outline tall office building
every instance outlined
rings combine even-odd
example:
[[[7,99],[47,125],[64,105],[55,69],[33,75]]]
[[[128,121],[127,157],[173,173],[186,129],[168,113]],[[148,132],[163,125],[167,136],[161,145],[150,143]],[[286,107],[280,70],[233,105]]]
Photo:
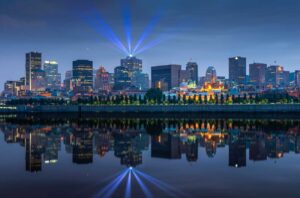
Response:
[[[278,65],[268,66],[266,73],[266,81],[267,85],[270,85],[274,87],[279,87],[284,85],[284,68],[281,66]]]
[[[167,91],[173,88],[174,87],[178,87],[180,82],[180,79],[181,65],[165,65],[161,66],[155,66],[151,67],[151,86],[154,88],[159,88],[164,91]]]
[[[46,88],[53,89],[51,90],[56,90],[60,88],[61,82],[61,75],[62,74],[58,73],[58,63],[55,61],[45,61],[44,64],[45,78],[46,84]]]
[[[35,70],[30,70],[32,71],[31,78],[31,91],[44,91],[46,87],[46,75],[44,70],[40,69],[33,69]]]
[[[206,77],[206,82],[215,83],[217,79],[217,75],[216,70],[213,66],[209,66],[206,71],[206,75],[205,79]]]
[[[289,86],[290,82],[289,78],[290,76],[290,72],[288,71],[283,71],[283,81],[282,86],[286,87]]]
[[[198,75],[198,64],[195,62],[188,62],[186,66],[186,72],[187,70],[190,76],[190,80],[194,81],[194,83],[195,81],[197,85],[198,83],[199,78]]]
[[[125,68],[128,70],[130,79],[130,84],[127,88],[131,87],[135,87],[137,89],[141,90],[145,90],[149,88],[149,82],[145,84],[145,78],[149,77],[148,74],[142,73],[142,60],[132,56],[129,56],[124,59],[121,59],[121,66]],[[148,80],[149,81],[149,78]]]
[[[66,71],[65,75],[64,86],[65,91],[68,91],[66,92],[73,90],[72,80],[72,76],[73,76],[72,70],[68,70],[70,71]]]
[[[26,59],[25,68],[26,72],[25,80],[26,86],[28,90],[32,90],[32,78],[34,75],[34,71],[36,71],[41,70],[42,66],[42,54],[38,52],[28,52],[30,53],[26,53]]]
[[[132,74],[127,67],[119,66],[114,69],[114,90],[120,90],[127,89],[131,87],[132,79]]]
[[[250,82],[254,84],[254,85],[261,86],[265,84],[265,76],[266,74],[267,64],[261,63],[252,63],[254,64],[249,64],[249,68]]]
[[[140,90],[144,90],[145,91],[149,89],[149,75],[145,73],[137,72],[135,73],[134,74],[132,78],[132,85],[138,89]]]
[[[295,76],[295,85],[298,87],[300,87],[300,70],[296,70],[294,74]]]
[[[74,94],[77,95],[82,95],[91,94],[93,91],[93,62],[88,60],[75,60],[77,61],[73,61],[73,80],[74,86],[73,84],[74,90]]]
[[[246,58],[244,57],[240,57],[239,56],[235,57],[229,58],[229,80],[234,82],[238,84],[239,85],[244,85],[246,82]]]
[[[141,59],[137,59],[136,57],[129,56],[124,59],[121,59],[121,66],[125,67],[131,72],[142,72],[142,61]]]
[[[104,67],[100,67],[97,71],[96,69],[95,87],[95,90],[101,91],[110,92],[112,88],[111,85],[111,75],[106,71]]]

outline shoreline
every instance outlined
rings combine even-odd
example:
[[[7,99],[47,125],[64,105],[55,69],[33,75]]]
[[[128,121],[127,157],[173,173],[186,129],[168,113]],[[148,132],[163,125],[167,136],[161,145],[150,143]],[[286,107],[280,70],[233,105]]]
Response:
[[[98,114],[107,113],[195,113],[199,114],[204,113],[221,113],[225,114],[232,113],[294,113],[300,113],[300,104],[241,104],[223,105],[208,104],[204,105],[47,105],[27,106],[23,105],[15,106],[0,106],[0,114],[10,114],[15,113],[19,114],[26,113],[94,113]]]

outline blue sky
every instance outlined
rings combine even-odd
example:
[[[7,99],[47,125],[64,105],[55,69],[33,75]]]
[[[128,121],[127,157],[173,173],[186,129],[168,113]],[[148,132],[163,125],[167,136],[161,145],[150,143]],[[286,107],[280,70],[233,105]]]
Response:
[[[79,0],[28,0],[24,1],[18,0],[0,0],[0,7],[0,90],[4,89],[2,84],[7,80],[15,80],[25,75],[25,53],[31,51],[39,51],[43,53],[43,60],[56,60],[59,64],[59,70],[63,73],[71,68],[72,61],[78,59],[93,59],[95,67],[104,66],[110,71],[120,64],[120,59],[127,55],[115,47],[112,42],[103,37],[103,23],[91,25],[90,20],[97,21],[102,20],[111,27],[117,37],[127,46],[125,27],[130,27],[132,45],[134,46],[146,28],[151,27],[147,36],[141,46],[151,43],[158,44],[148,48],[138,55],[144,62],[144,71],[150,73],[150,66],[173,63],[185,65],[189,60],[198,62],[200,75],[204,74],[207,67],[211,65],[215,66],[218,75],[228,75],[228,57],[240,55],[247,57],[247,64],[254,62],[263,62],[271,65],[276,61],[288,70],[300,69],[300,43],[299,39],[300,31],[300,1],[294,0],[161,0],[91,0],[87,1]],[[124,26],[125,16],[123,10],[127,11],[128,18],[127,23],[132,25]],[[98,30],[102,28],[102,35]]]

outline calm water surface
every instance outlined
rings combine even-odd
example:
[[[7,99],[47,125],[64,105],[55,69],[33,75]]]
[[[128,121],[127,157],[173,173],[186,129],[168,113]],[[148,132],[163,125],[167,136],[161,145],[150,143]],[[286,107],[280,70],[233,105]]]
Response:
[[[0,122],[0,197],[129,197],[250,197],[271,197],[275,198],[300,197],[300,121],[291,119],[217,119],[193,118],[189,119],[147,118],[116,118],[40,119],[36,117],[1,117]]]

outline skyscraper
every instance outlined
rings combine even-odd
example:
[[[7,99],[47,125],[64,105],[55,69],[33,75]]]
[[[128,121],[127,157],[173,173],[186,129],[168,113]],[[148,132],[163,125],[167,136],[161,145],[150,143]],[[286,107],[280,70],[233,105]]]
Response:
[[[130,81],[130,85],[129,86],[134,87],[137,89],[145,90],[146,89],[150,86],[148,86],[145,84],[145,78],[149,75],[142,73],[142,60],[132,56],[129,56],[124,59],[121,59],[121,66],[127,69],[129,73]],[[126,87],[128,88],[130,87]]]
[[[124,59],[121,59],[121,66],[126,67],[129,71],[130,72],[142,72],[142,61],[141,59],[137,59],[136,57],[129,56]]]
[[[66,71],[65,75],[64,86],[65,91],[68,91],[66,92],[73,90],[72,80],[72,76],[73,76],[72,70],[68,70],[70,71]]]
[[[120,90],[128,88],[130,88],[132,80],[132,74],[127,67],[119,66],[114,69],[114,79],[115,81],[114,86],[114,90]]]
[[[154,88],[159,88],[164,91],[167,91],[175,87],[179,86],[180,79],[181,65],[165,65],[161,66],[155,66],[151,67],[151,86]]]
[[[103,91],[108,92],[110,92],[112,88],[110,83],[111,81],[111,75],[106,71],[104,67],[100,67],[97,71],[96,69],[95,87],[95,90]]]
[[[209,66],[206,71],[206,82],[215,83],[217,79],[217,75],[216,70],[213,66]]]
[[[267,85],[272,85],[274,87],[279,87],[283,85],[284,83],[283,78],[284,68],[281,66],[278,65],[268,66],[266,73],[266,81]]]
[[[249,68],[250,82],[254,84],[254,85],[261,86],[265,84],[265,76],[266,74],[267,64],[261,63],[252,63],[254,64],[249,64]]]
[[[74,94],[84,95],[87,94],[91,94],[93,90],[93,62],[88,60],[75,60],[77,61],[73,61],[73,76],[74,90]]]
[[[300,87],[300,70],[296,70],[295,73],[295,85],[298,87]]]
[[[58,63],[55,61],[45,61],[44,63],[45,79],[46,83],[46,87],[51,89],[54,90],[58,89],[60,88],[61,80],[61,75],[62,74],[58,73]]]
[[[246,82],[246,58],[244,57],[240,57],[239,56],[235,57],[229,58],[229,80],[234,82],[238,84],[239,85],[244,85]]]
[[[186,66],[186,71],[188,71],[190,76],[190,80],[194,81],[194,83],[195,81],[197,85],[198,83],[199,78],[198,75],[198,64],[195,62],[188,62]]]
[[[41,70],[42,64],[42,54],[38,52],[28,52],[30,53],[26,53],[26,57],[25,70],[26,70],[25,83],[27,87],[28,90],[32,90],[32,79],[34,70],[36,71]]]

